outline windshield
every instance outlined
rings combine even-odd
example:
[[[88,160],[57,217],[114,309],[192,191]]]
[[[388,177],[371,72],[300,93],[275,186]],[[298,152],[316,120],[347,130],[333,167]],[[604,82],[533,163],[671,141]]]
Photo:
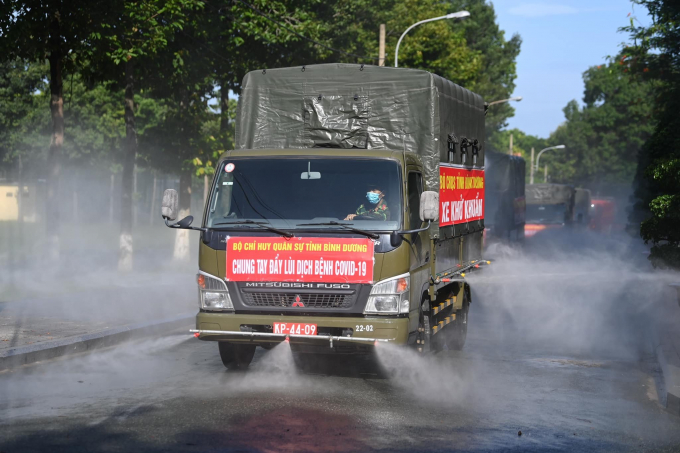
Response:
[[[565,223],[566,217],[566,203],[560,203],[558,204],[528,204],[526,207],[526,223],[541,224],[561,224]]]
[[[210,228],[257,227],[251,224],[247,225],[244,221],[264,222],[270,226],[287,229],[340,228],[332,225],[300,225],[302,224],[340,222],[364,230],[393,230],[401,228],[401,181],[399,165],[394,161],[382,159],[338,158],[299,158],[277,157],[273,158],[234,158],[226,161],[220,166],[216,184],[211,197],[206,225]]]

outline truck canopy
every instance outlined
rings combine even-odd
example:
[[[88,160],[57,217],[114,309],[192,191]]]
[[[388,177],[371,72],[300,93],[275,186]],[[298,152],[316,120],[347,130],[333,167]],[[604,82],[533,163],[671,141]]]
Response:
[[[439,76],[420,70],[352,64],[323,64],[298,67],[251,71],[244,77],[237,113],[235,149],[355,148],[392,150],[420,154],[424,167],[424,177],[429,190],[439,190],[439,163],[464,164],[469,167],[484,168],[484,102],[480,96]]]
[[[575,190],[572,186],[561,184],[530,184],[526,186],[526,200],[527,204],[554,204],[565,203],[569,204],[573,202]]]

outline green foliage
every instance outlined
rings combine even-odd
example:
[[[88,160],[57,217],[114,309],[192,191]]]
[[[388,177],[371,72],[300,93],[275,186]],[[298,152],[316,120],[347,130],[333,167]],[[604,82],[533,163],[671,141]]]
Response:
[[[526,170],[525,174],[527,183],[529,181],[530,173],[531,149],[534,148],[536,155],[540,150],[550,146],[548,140],[535,136],[527,134],[520,130],[515,128],[515,129],[493,132],[487,140],[487,149],[501,153],[508,153],[510,148],[510,136],[512,135],[513,148],[512,149],[512,154],[522,156],[526,164]],[[537,176],[536,182],[542,182],[542,180]],[[542,155],[541,163],[544,157]]]
[[[31,64],[21,58],[0,62],[0,165],[11,166],[18,158],[22,158],[24,164],[30,164],[32,159],[46,151],[46,147],[42,146],[35,138],[35,134],[45,128],[49,121],[49,112],[44,107],[46,88],[47,90],[46,75],[48,69],[46,64]]]
[[[565,144],[566,149],[547,153],[541,160],[549,165],[552,181],[591,186],[595,183],[631,183],[636,171],[635,159],[654,129],[653,108],[653,83],[632,77],[627,64],[621,64],[621,58],[617,57],[607,64],[591,67],[583,74],[584,84],[584,106],[580,107],[576,101],[571,101],[564,109],[566,121],[551,134],[548,140],[549,145]]]
[[[467,46],[479,55],[480,63],[480,70],[474,75],[474,79],[464,86],[482,95],[487,102],[510,98],[515,90],[516,68],[516,59],[520,52],[521,42],[520,36],[516,34],[506,41],[504,33],[497,24],[495,12],[492,4],[483,0],[456,0],[452,2],[453,10],[466,10],[472,13],[470,17],[459,23],[449,22],[449,26],[455,28],[460,27],[464,30]],[[514,109],[511,103],[503,103],[490,106],[486,119],[486,129],[488,135],[506,126],[506,120],[514,115]]]
[[[134,61],[135,113],[140,144],[136,163],[172,172],[191,169],[197,176],[211,174],[218,156],[233,145],[236,100],[229,100],[226,109],[210,105],[223,89],[239,93],[242,76],[254,69],[329,62],[352,62],[377,63],[379,24],[387,24],[386,65],[392,65],[397,39],[407,27],[418,21],[464,9],[471,11],[471,17],[462,21],[445,20],[417,27],[404,38],[400,50],[400,66],[430,70],[480,93],[490,101],[509,97],[514,89],[515,63],[521,41],[517,35],[507,40],[497,25],[493,5],[486,0],[453,0],[445,4],[435,0],[339,0],[333,3],[316,0],[105,0],[101,2],[72,3],[54,0],[9,0],[0,4],[0,46],[1,56],[0,95],[21,101],[0,104],[0,157],[8,163],[21,153],[25,158],[45,159],[50,133],[48,67],[34,63],[50,55],[50,26],[58,18],[64,67],[64,106],[65,128],[63,157],[84,165],[105,165],[111,169],[120,167],[125,131],[123,92],[123,63]],[[488,131],[498,129],[512,113],[512,106],[502,104],[489,111]]]
[[[78,57],[87,45],[87,40],[92,24],[97,22],[101,13],[108,10],[110,6],[109,0],[94,2],[79,2],[52,0],[3,0],[0,4],[0,54],[4,60],[23,59],[29,61],[40,61],[49,56],[51,50],[50,33],[56,21],[59,25],[59,38],[53,37],[61,48],[64,55],[69,57],[63,62],[67,64],[66,69],[72,69],[75,65]]]
[[[19,60],[2,63],[0,74],[0,162],[10,165],[21,155],[24,166],[34,164],[44,165],[51,132],[49,111],[45,107],[49,101],[49,94],[46,90],[48,69],[45,63],[29,63]],[[86,84],[79,74],[66,74],[64,102],[65,135],[63,154],[70,162],[88,166],[99,165],[114,166],[120,159],[120,150],[125,132],[124,125],[123,91],[111,89],[111,82],[92,85]],[[160,123],[165,111],[162,103],[140,93],[135,99],[139,133],[143,135],[148,128],[156,126]]]
[[[649,27],[640,26],[632,17],[630,26],[624,28],[634,39],[635,45],[624,49],[631,70],[638,79],[654,81],[656,126],[638,157],[638,168],[635,181],[636,210],[631,215],[631,222],[642,221],[640,232],[643,239],[653,244],[649,258],[657,266],[680,269],[680,133],[680,118],[677,113],[680,106],[680,4],[674,1],[662,0],[633,0],[648,10],[652,23]]]
[[[508,153],[510,146],[510,137],[512,134],[513,144],[513,154],[520,154],[528,163],[531,147],[537,152],[548,146],[547,140],[539,137],[527,134],[521,130],[515,129],[500,131],[491,135],[487,142],[487,148],[500,153]]]
[[[399,51],[399,66],[428,70],[451,80],[482,95],[488,101],[510,98],[515,86],[516,70],[515,62],[520,50],[521,40],[518,34],[506,41],[504,33],[498,26],[493,5],[485,0],[455,0],[443,3],[436,0],[408,0],[404,1],[388,0],[340,0],[336,2],[326,2],[317,9],[317,16],[322,23],[327,25],[322,34],[332,46],[353,54],[369,56],[364,58],[336,53],[319,53],[328,61],[358,62],[377,65],[379,24],[386,23],[386,66],[394,66],[394,54],[399,37],[411,25],[419,21],[463,10],[469,11],[471,16],[461,21],[444,20],[423,24],[412,29],[402,41]],[[504,126],[507,118],[513,115],[514,109],[508,103],[492,106],[487,117],[487,132],[493,132]]]

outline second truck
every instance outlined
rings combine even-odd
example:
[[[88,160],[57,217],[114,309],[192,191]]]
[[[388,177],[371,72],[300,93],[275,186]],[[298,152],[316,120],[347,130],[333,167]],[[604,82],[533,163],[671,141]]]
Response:
[[[218,163],[200,227],[192,227],[190,217],[177,221],[177,193],[169,189],[164,195],[163,214],[169,227],[200,230],[198,273],[197,277],[199,308],[194,333],[200,340],[217,341],[222,362],[231,369],[248,367],[257,346],[270,348],[286,340],[298,352],[366,352],[383,342],[412,346],[422,351],[464,348],[472,293],[464,275],[487,263],[481,260],[484,225],[484,102],[480,96],[434,74],[418,70],[346,64],[327,64],[301,67],[253,71],[244,77],[237,113],[235,149],[224,154]]]

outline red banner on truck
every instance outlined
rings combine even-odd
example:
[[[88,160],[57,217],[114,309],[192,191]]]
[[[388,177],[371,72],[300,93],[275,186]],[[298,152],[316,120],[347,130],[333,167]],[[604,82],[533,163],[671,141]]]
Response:
[[[478,169],[469,169],[440,165],[440,216],[439,225],[444,226],[466,223],[472,221],[484,219],[484,185],[485,181],[484,170]]]
[[[295,237],[288,239],[281,237],[228,237],[226,248],[226,281],[319,282],[338,283],[373,283],[374,248],[373,241],[368,238],[301,238]]]

